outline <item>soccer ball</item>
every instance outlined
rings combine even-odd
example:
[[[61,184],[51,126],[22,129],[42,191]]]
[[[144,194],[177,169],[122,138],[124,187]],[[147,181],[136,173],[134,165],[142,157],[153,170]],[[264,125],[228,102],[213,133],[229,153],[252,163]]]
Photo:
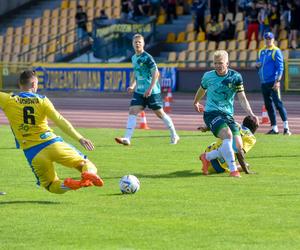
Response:
[[[140,187],[140,183],[137,177],[133,175],[126,175],[122,177],[119,183],[120,189],[123,194],[132,194],[138,191]]]

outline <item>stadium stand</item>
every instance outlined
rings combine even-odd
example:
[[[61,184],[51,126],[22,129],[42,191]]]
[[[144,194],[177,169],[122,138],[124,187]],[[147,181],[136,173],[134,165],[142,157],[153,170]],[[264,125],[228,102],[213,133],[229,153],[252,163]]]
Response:
[[[100,10],[104,9],[109,19],[121,18],[121,0],[42,0],[40,1],[33,1],[34,4],[23,11],[19,10],[16,20],[12,21],[3,21],[0,25],[0,60],[12,62],[26,62],[45,61],[49,62],[60,61],[70,55],[81,52],[81,47],[77,37],[75,17],[77,4],[81,5],[87,14],[88,18],[87,28],[89,33],[92,32],[92,20],[99,16]],[[176,11],[178,18],[171,23],[167,23],[166,12],[162,6],[156,21],[158,34],[154,43],[158,44],[159,49],[155,56],[158,62],[177,63],[184,67],[204,67],[211,66],[212,56],[212,52],[217,49],[226,49],[230,54],[231,60],[234,60],[233,65],[244,67],[252,66],[258,52],[264,45],[263,41],[255,40],[254,36],[251,37],[251,41],[247,42],[247,30],[245,26],[245,14],[239,11],[234,17],[233,13],[227,12],[225,18],[220,13],[218,17],[218,25],[223,29],[225,25],[225,20],[232,20],[235,26],[235,35],[233,39],[222,39],[218,41],[211,41],[207,40],[207,35],[213,28],[211,22],[211,15],[206,13],[205,20],[206,30],[196,33],[194,30],[194,20],[192,14],[186,14],[185,7],[187,5],[190,10],[193,0],[179,1],[186,5],[177,4]],[[290,50],[291,44],[288,39],[289,35],[285,26],[280,24],[277,36],[278,46],[283,50],[285,59],[291,56]],[[83,45],[86,47],[91,45],[91,41],[87,40]]]

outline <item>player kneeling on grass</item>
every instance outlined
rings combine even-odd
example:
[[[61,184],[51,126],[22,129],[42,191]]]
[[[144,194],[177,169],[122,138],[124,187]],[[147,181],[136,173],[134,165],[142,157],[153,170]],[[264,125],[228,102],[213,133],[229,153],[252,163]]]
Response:
[[[217,173],[230,172],[227,164],[223,158],[219,149],[221,148],[222,142],[220,139],[218,141],[213,143],[205,149],[205,157],[201,157],[203,154],[199,157],[202,162],[202,171],[203,175],[209,175],[207,174]],[[244,153],[249,152],[256,143],[256,139],[254,135],[255,131],[257,130],[258,126],[255,120],[250,116],[246,116],[244,119],[242,124],[239,128],[243,144],[242,148]],[[249,170],[249,164],[246,163],[243,154],[237,154],[237,149],[233,143],[233,148],[237,158],[238,162],[240,165],[238,168],[239,171],[243,171],[247,174],[254,173]],[[204,126],[197,128],[203,132],[208,131],[207,127]]]
[[[21,92],[17,94],[9,94],[0,92],[0,107],[8,118],[10,125],[17,140],[24,152],[26,158],[31,167],[32,171],[37,179],[37,184],[42,186],[50,192],[60,194],[83,187],[94,186],[103,186],[103,181],[97,174],[97,169],[94,164],[90,161],[80,152],[72,146],[63,141],[63,139],[54,134],[48,124],[47,118],[54,122],[61,130],[74,139],[80,142],[83,147],[88,150],[94,150],[94,145],[90,140],[86,139],[80,134],[73,127],[54,107],[51,101],[45,96],[40,95],[36,93],[38,88],[38,79],[34,71],[30,70],[26,70],[20,76],[20,85]],[[54,162],[61,164],[67,167],[76,169],[81,172],[81,180],[75,180],[71,178],[67,178],[63,181],[58,178],[54,166]]]

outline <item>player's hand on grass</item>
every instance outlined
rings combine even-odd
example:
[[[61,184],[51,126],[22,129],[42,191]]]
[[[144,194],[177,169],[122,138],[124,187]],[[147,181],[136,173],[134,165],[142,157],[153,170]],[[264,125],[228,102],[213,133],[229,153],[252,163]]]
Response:
[[[201,103],[197,102],[198,103],[194,103],[195,110],[200,113],[204,111],[204,107]]]
[[[94,150],[94,146],[92,142],[90,140],[83,138],[82,137],[79,141],[82,146],[87,150],[91,151]]]

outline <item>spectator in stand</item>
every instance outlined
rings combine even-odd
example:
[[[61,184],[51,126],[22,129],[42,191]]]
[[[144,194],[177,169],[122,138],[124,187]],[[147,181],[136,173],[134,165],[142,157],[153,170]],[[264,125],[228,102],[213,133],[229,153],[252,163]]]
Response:
[[[222,4],[222,0],[209,0],[208,3],[208,7],[210,10],[211,15],[211,19],[215,19],[217,22],[219,19],[219,15],[220,11],[223,7]]]
[[[77,10],[75,18],[76,19],[77,29],[77,35],[78,39],[83,39],[88,36],[87,28],[87,24],[88,18],[87,20],[87,15],[83,10],[82,6],[81,5],[77,5]]]
[[[258,11],[256,7],[256,2],[251,2],[250,7],[248,7],[246,12],[247,14],[247,20],[248,26],[247,30],[248,44],[249,45],[253,33],[255,34],[255,38],[257,42],[258,40],[259,27],[258,18]]]
[[[300,28],[300,4],[298,0],[294,0],[290,2],[289,1],[288,5],[290,9],[290,33],[289,38],[290,46],[292,49],[296,49],[297,47],[297,33]]]
[[[144,4],[143,0],[133,0],[133,18],[136,22],[137,21],[143,17],[147,16],[146,15],[145,11],[144,13],[143,4]]]
[[[236,26],[237,25],[233,24],[232,20],[228,19],[225,19],[223,26],[223,29],[220,35],[220,40],[230,40],[234,39]]]
[[[285,29],[289,29],[289,19],[290,11],[288,5],[288,1],[284,0],[278,0],[279,4],[279,5],[278,9],[281,10],[281,16],[280,18],[283,23],[284,21],[284,25]]]
[[[160,13],[161,1],[162,0],[150,0],[150,14],[152,15],[156,15],[154,16],[158,17]]]
[[[201,31],[203,32],[207,31],[206,30],[205,23],[205,14],[207,7],[207,0],[194,0],[193,3],[192,8],[195,14],[194,23],[194,31],[198,32],[197,33]],[[201,30],[200,29],[201,27]]]
[[[98,19],[103,20],[108,20],[109,19],[107,15],[108,14],[106,14],[104,9],[100,10],[100,17],[99,15]]]
[[[264,2],[261,7],[258,14],[259,28],[259,40],[261,40],[266,32],[270,32],[269,17],[269,12],[268,4],[265,2]]]
[[[271,6],[271,9],[269,15],[270,28],[273,34],[275,34],[275,37],[278,33],[278,32],[280,25],[280,13],[279,9],[277,5],[273,3]]]
[[[132,18],[133,10],[132,0],[122,0],[121,7],[121,19],[126,20],[130,19]]]
[[[212,19],[210,25],[211,23],[210,27],[207,32],[207,36],[208,40],[212,41],[219,42],[221,37],[222,27],[220,23],[219,23],[214,19]]]
[[[177,11],[176,13],[177,1],[175,0],[165,0],[164,4],[166,9],[167,15],[167,21],[168,23],[172,23],[172,19],[177,19]]]
[[[233,17],[234,19],[237,11],[237,1],[235,0],[224,0],[224,9],[226,14],[228,12],[233,14]]]

